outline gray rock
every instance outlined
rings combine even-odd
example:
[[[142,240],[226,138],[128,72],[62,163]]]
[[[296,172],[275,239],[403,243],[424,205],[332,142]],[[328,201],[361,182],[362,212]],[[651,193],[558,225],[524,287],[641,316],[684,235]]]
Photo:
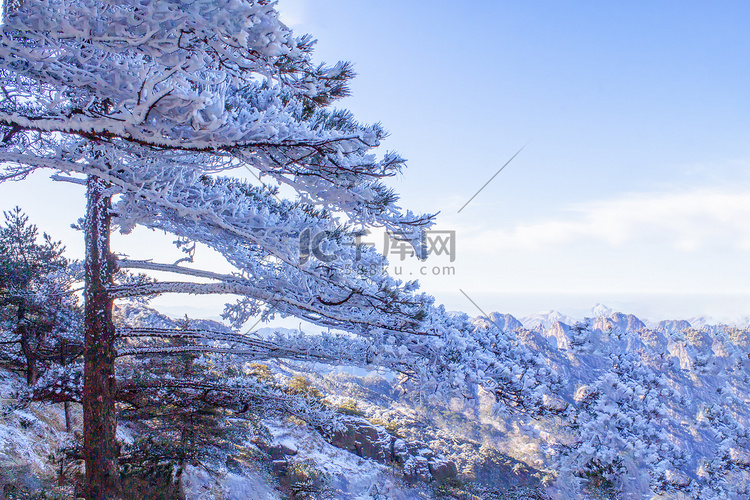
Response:
[[[296,455],[298,451],[279,443],[275,444],[269,444],[262,440],[257,440],[253,440],[253,443],[263,452],[269,455],[270,459],[273,461],[283,461],[287,460],[287,457]]]
[[[327,440],[333,445],[351,452],[361,457],[375,460],[381,463],[391,463],[391,444],[393,437],[382,427],[373,425],[365,420],[352,417],[342,417],[343,429],[336,429],[329,433]]]
[[[440,483],[445,483],[454,479],[457,477],[457,467],[453,461],[438,459],[436,459],[428,464],[430,473],[433,479],[434,480]]]
[[[404,478],[410,481],[418,481],[429,482],[434,481],[445,482],[457,477],[457,469],[454,463],[437,456],[426,444],[419,442],[408,442],[403,439],[393,437],[383,427],[371,424],[364,419],[350,416],[341,417],[342,428],[322,432],[327,441],[334,446],[344,449],[364,458],[372,459],[384,464],[390,464],[394,463],[400,465],[403,471]]]

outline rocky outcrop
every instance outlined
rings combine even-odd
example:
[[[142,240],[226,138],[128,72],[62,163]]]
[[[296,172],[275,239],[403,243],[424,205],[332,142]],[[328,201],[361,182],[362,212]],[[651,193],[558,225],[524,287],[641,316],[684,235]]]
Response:
[[[681,332],[693,327],[688,321],[684,320],[664,320],[659,322],[655,330],[667,334],[671,334]]]
[[[334,446],[347,450],[361,457],[371,459],[384,464],[396,464],[400,466],[406,480],[429,482],[446,482],[456,478],[457,469],[454,463],[434,453],[426,444],[415,441],[411,442],[391,435],[383,427],[369,423],[365,419],[348,416],[344,416],[339,419],[339,426],[333,429],[320,432],[328,442]]]
[[[262,439],[253,439],[252,443],[256,445],[258,449],[267,455],[271,463],[271,469],[278,477],[286,474],[289,464],[289,458],[294,456],[297,454],[297,450],[283,444],[277,443],[270,444]]]
[[[393,462],[392,456],[392,443],[394,439],[383,427],[373,425],[361,418],[345,416],[340,419],[341,426],[323,434],[327,441],[333,445],[351,452],[361,457],[375,460],[381,463],[388,463]]]
[[[496,312],[489,313],[489,321],[491,322],[501,330],[506,332],[513,331],[523,328],[523,326],[521,322],[513,316],[509,314],[504,314]]]
[[[632,332],[637,332],[647,327],[639,318],[631,314],[626,314],[615,312],[608,316],[601,316],[597,318],[594,324],[594,329],[604,332],[615,330],[621,333]]]

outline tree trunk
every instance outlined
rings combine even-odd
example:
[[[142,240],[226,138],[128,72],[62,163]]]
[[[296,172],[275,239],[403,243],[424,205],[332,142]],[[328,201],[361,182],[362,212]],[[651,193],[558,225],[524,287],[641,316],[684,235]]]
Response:
[[[119,448],[116,441],[115,376],[114,366],[115,356],[115,330],[112,318],[113,301],[109,297],[108,288],[113,282],[113,261],[110,252],[110,197],[104,193],[108,184],[94,176],[89,176],[87,182],[87,210],[85,226],[86,249],[85,268],[85,328],[83,405],[84,427],[84,452],[86,479],[86,496],[88,500],[109,500],[122,498],[118,461]]]
[[[63,403],[64,407],[65,423],[66,428],[66,432],[71,433],[73,430],[72,425],[72,421],[70,411],[70,402],[66,401]]]
[[[29,334],[27,325],[22,325],[18,327],[17,332],[19,334],[20,338],[21,349],[26,361],[26,375],[27,385],[30,387],[34,385],[38,379],[38,371],[33,347],[31,346],[28,338]]]
[[[66,432],[71,433],[72,431],[72,421],[70,413],[70,401],[64,401],[64,412],[65,418]],[[64,367],[68,365],[67,356],[67,341],[63,340],[62,339],[60,347],[60,365]]]
[[[38,379],[39,373],[36,356],[36,348],[31,344],[30,339],[32,334],[26,321],[26,308],[22,300],[18,308],[17,315],[18,326],[16,333],[20,339],[21,349],[26,361],[26,371],[27,385],[30,387],[34,385]]]

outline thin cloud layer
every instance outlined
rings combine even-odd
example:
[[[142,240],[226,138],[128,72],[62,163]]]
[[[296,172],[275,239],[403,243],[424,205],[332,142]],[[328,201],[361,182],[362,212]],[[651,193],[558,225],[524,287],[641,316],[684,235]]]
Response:
[[[750,190],[696,189],[678,193],[655,193],[630,195],[571,206],[559,217],[506,229],[486,231],[467,238],[483,243],[471,247],[493,249],[545,250],[550,246],[577,244],[600,243],[616,248],[646,243],[650,246],[666,248],[687,252],[708,248],[721,248],[750,251]]]

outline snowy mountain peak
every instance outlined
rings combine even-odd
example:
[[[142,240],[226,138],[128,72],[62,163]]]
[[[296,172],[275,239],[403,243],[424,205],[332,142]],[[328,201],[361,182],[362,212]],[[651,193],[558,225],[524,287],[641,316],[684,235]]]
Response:
[[[670,334],[682,331],[692,327],[691,323],[685,320],[664,320],[660,321],[655,329],[661,333]]]
[[[597,303],[596,305],[591,308],[591,316],[596,318],[597,317],[604,316],[608,317],[616,311],[601,303]]]
[[[514,331],[518,329],[524,327],[520,321],[510,314],[504,314],[496,312],[489,313],[489,319],[493,324],[499,328],[504,331]]]
[[[541,329],[546,330],[556,323],[559,322],[569,325],[576,324],[577,320],[569,316],[563,314],[555,310],[550,310],[527,316],[521,319],[521,322],[525,328],[532,329]]]
[[[703,316],[698,316],[690,318],[687,320],[693,328],[700,329],[706,326],[711,326],[716,324],[716,321],[711,316],[705,315],[701,315]]]
[[[599,316],[595,322],[594,328],[603,331],[614,329],[616,329],[622,332],[636,332],[646,328],[646,325],[637,317],[631,314],[626,314],[618,312],[614,312],[608,316]]]

